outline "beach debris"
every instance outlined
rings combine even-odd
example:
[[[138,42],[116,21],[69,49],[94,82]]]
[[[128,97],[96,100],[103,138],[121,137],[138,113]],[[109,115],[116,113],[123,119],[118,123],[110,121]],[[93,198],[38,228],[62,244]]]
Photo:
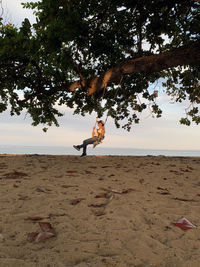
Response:
[[[17,199],[22,200],[29,200],[32,199],[28,196],[17,195],[20,197]]]
[[[106,206],[108,203],[98,203],[94,204],[88,204],[88,207],[96,207],[94,208],[102,207]]]
[[[164,195],[169,195],[170,193],[168,189],[167,188],[157,187],[158,190],[162,190],[157,193]]]
[[[197,202],[197,200],[191,199],[181,198],[177,197],[173,197],[172,199],[181,201],[190,202]]]
[[[27,220],[36,221],[45,219],[45,217],[35,216],[29,216],[27,219]]]
[[[74,199],[70,201],[70,203],[71,205],[75,205],[82,201],[83,200],[85,200],[85,198],[76,198],[78,199]]]
[[[88,166],[88,168],[96,169],[98,167],[96,166]]]
[[[38,192],[47,193],[48,195],[50,190],[51,191],[50,189],[43,189],[39,187],[37,187],[36,190]]]
[[[65,172],[70,173],[77,173],[77,170],[68,170]]]
[[[108,168],[112,166],[106,165],[105,165],[100,167],[104,168]]]
[[[114,193],[119,194],[126,194],[130,192],[135,191],[135,189],[130,188],[121,190],[121,191],[113,189],[112,189],[100,188],[105,191]]]
[[[97,198],[109,198],[110,197],[109,192],[104,193],[106,192],[104,192],[99,194],[98,194],[94,197]]]
[[[185,172],[192,172],[192,170],[194,170],[192,167],[188,166],[184,169],[182,168],[180,168],[180,171]]]
[[[57,175],[53,177],[57,178],[62,178],[64,176],[62,175]]]
[[[65,185],[60,185],[64,188],[77,187],[79,186],[77,185],[67,185],[63,184]]]
[[[15,184],[13,184],[14,189],[15,188],[18,188],[19,186]]]
[[[39,222],[39,227],[40,225],[41,232],[36,232],[28,233],[27,240],[34,243],[37,243],[45,241],[45,240],[50,238],[56,236],[56,234],[55,230],[51,225],[49,222]]]
[[[176,165],[174,164],[170,164],[167,166],[172,167],[176,167]]]
[[[176,222],[173,223],[174,225],[182,229],[182,230],[186,230],[190,229],[195,228],[197,227],[190,222],[190,221],[185,218],[182,218],[180,219]]]
[[[20,197],[17,199],[22,200],[29,200],[32,199],[28,196],[17,195]]]
[[[105,197],[106,199],[106,201],[102,203],[96,203],[88,204],[88,207],[100,208],[101,207],[106,207],[110,202],[113,198],[113,194],[111,193],[106,193]]]
[[[106,213],[104,208],[96,210],[92,210],[92,211],[95,216],[101,216],[106,214]]]
[[[75,187],[79,187],[76,185],[62,185],[63,188],[68,188]]]
[[[68,215],[65,213],[49,213],[47,217],[34,216],[30,216],[25,220],[38,221],[45,219],[48,219],[52,217],[58,217]]]
[[[9,179],[20,179],[20,178],[28,176],[29,175],[23,172],[15,171],[11,172],[10,172],[3,175],[4,178]]]

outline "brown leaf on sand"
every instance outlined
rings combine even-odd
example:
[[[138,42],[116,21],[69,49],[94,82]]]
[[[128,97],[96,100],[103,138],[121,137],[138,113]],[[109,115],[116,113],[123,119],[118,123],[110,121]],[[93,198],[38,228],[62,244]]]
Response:
[[[17,199],[22,200],[29,200],[31,199],[27,196],[25,196],[19,195],[19,198]]]
[[[54,229],[51,225],[50,223],[46,222],[39,222],[39,225],[41,229],[41,232],[37,233],[37,232],[28,233],[27,240],[31,242],[38,243],[50,238],[56,236],[56,233]]]
[[[95,204],[89,204],[88,207],[103,207],[107,205],[107,203],[98,203],[100,204],[97,203]]]
[[[85,173],[88,174],[93,174],[93,172],[86,170],[85,169]]]
[[[29,216],[27,219],[27,220],[36,221],[42,220],[46,218],[42,217],[36,216]]]
[[[5,177],[3,178],[10,179],[18,179],[29,175],[27,174],[22,172],[16,171],[12,171],[14,172],[7,173],[3,175]]]
[[[180,171],[185,172],[192,172],[192,170],[188,168],[185,169],[181,168],[180,167]]]
[[[55,230],[54,229],[49,222],[39,222],[39,225],[42,231],[46,232],[50,232],[54,234],[55,234]]]
[[[165,195],[170,195],[170,192],[168,191],[160,191],[162,192],[158,192],[158,194]]]
[[[75,187],[79,187],[76,185],[62,185],[63,188],[68,188]]]
[[[75,205],[79,203],[81,201],[85,199],[86,198],[76,198],[78,199],[71,200],[70,203],[71,205]]]
[[[37,236],[34,242],[34,243],[38,243],[46,240],[47,239],[48,239],[55,236],[56,235],[51,232],[45,232],[47,231],[43,232],[40,232]]]
[[[36,190],[38,192],[46,193],[49,194],[49,191],[52,191],[48,189],[44,189],[37,187]]]
[[[27,238],[28,241],[30,242],[34,242],[39,233],[37,232],[30,232],[32,233],[28,233]]]
[[[88,166],[88,168],[96,169],[98,167],[96,166]]]
[[[106,193],[106,201],[103,203],[96,203],[88,204],[88,207],[92,207],[96,208],[105,207],[110,203],[113,198],[113,194],[111,193]]]
[[[62,175],[57,175],[53,177],[57,178],[62,178],[64,176]]]
[[[162,190],[159,192],[158,191],[159,194],[166,195],[170,195],[170,193],[168,189],[167,188],[157,187],[158,190]]]
[[[98,194],[94,197],[97,198],[108,198],[108,193],[103,192],[103,193]]]
[[[158,186],[157,189],[159,190],[163,190],[168,191],[168,189],[167,188],[163,188]]]
[[[65,172],[70,173],[77,173],[77,171],[75,170],[68,170]]]
[[[182,230],[186,230],[190,229],[195,228],[197,227],[190,222],[190,221],[185,218],[182,218],[180,219],[176,222],[173,223],[174,225],[182,229]]]
[[[105,191],[114,193],[119,194],[125,194],[133,191],[137,191],[136,190],[131,188],[127,189],[124,189],[120,191],[118,190],[112,189],[100,188]]]
[[[102,166],[102,168],[107,168],[112,167],[108,165],[104,165],[106,166]]]
[[[173,197],[172,199],[186,202],[197,202],[197,200],[192,199],[188,199],[176,197]]]

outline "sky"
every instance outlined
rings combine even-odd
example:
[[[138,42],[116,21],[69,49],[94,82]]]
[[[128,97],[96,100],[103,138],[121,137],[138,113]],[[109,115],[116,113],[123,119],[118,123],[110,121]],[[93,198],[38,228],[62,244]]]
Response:
[[[188,106],[188,103],[172,104],[169,97],[162,93],[162,86],[158,85],[159,94],[157,100],[163,111],[162,117],[158,119],[152,118],[149,111],[140,116],[140,123],[133,125],[130,133],[121,128],[117,129],[114,124],[112,118],[108,118],[106,125],[106,137],[101,147],[148,149],[164,149],[187,150],[200,150],[199,133],[199,126],[194,124],[189,127],[188,126],[180,125],[179,120],[181,117],[185,117],[185,110]],[[61,127],[50,127],[46,134],[42,131],[43,125],[35,127],[31,126],[31,119],[24,113],[19,116],[10,116],[8,111],[0,114],[0,145],[14,145],[37,146],[62,146],[66,147],[75,144],[79,144],[85,139],[90,137],[96,118],[96,113],[83,117],[79,115],[73,115],[73,111],[63,105],[60,109],[65,115],[58,120]],[[3,17],[5,22],[10,22],[19,27],[24,18],[28,18],[32,24],[35,22],[35,18],[31,10],[26,10],[22,8],[20,3],[28,1],[16,0],[2,0],[2,4],[4,9]],[[106,114],[103,119],[105,120]]]

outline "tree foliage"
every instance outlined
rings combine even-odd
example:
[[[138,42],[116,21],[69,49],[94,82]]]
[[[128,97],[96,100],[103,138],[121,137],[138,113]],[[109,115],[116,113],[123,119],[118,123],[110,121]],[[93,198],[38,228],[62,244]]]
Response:
[[[200,100],[200,2],[193,0],[173,0],[169,1],[159,0],[83,0],[42,0],[38,2],[30,2],[23,4],[25,8],[33,9],[37,21],[32,26],[26,17],[19,29],[11,24],[4,25],[0,19],[0,113],[11,107],[11,115],[19,114],[24,110],[30,114],[34,125],[41,123],[49,126],[53,123],[58,126],[57,117],[62,115],[55,106],[63,104],[74,109],[74,113],[83,115],[96,111],[100,117],[106,112],[114,119],[118,128],[122,119],[123,127],[129,130],[132,124],[139,122],[138,114],[150,106],[152,114],[160,117],[162,112],[157,102],[157,90],[153,91],[149,88],[156,82],[160,81],[165,92],[177,103],[189,99],[190,106],[186,118],[182,118],[180,122],[189,126],[191,120],[200,124],[200,116],[198,107]]]

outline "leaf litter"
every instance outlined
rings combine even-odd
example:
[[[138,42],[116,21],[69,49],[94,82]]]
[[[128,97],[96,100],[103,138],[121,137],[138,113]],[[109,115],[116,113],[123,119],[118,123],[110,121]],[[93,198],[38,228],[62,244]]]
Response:
[[[45,241],[45,240],[56,236],[56,234],[55,230],[51,225],[49,222],[39,222],[39,224],[41,231],[39,232],[34,232],[28,233],[27,240],[30,242],[37,243]]]

